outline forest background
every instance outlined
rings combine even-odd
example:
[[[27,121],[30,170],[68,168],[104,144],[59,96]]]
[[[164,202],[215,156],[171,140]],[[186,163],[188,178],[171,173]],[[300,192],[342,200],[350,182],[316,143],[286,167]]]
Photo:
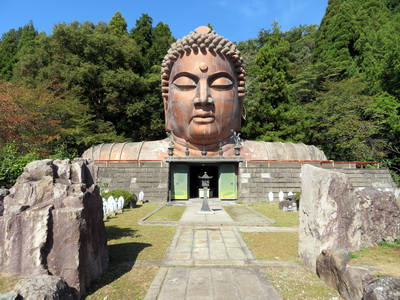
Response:
[[[284,33],[276,21],[269,29],[261,29],[257,37],[236,43],[246,62],[247,78],[242,131],[242,137],[250,140],[291,142],[315,145],[323,150],[329,159],[344,161],[379,161],[383,167],[389,168],[396,183],[400,185],[400,0],[330,0],[320,25],[308,25],[296,27]],[[12,29],[1,36],[0,47],[0,186],[11,186],[27,162],[42,158],[73,158],[81,155],[84,150],[95,144],[106,142],[136,141],[162,139],[166,137],[160,85],[160,65],[165,54],[175,40],[168,25],[161,22],[155,25],[150,15],[142,14],[131,29],[120,12],[116,12],[109,23],[76,22],[55,24],[51,34],[38,33],[31,21],[19,29]]]

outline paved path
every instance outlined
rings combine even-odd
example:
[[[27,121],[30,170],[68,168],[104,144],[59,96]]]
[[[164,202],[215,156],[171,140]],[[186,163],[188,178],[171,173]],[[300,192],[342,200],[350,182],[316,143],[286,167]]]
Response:
[[[282,299],[269,281],[265,274],[258,268],[252,265],[256,260],[242,238],[237,227],[233,226],[234,222],[222,207],[218,201],[211,202],[210,206],[213,211],[212,214],[199,213],[201,206],[201,201],[187,202],[188,206],[182,216],[175,235],[165,257],[165,265],[171,264],[175,267],[161,267],[146,296],[145,300],[199,300],[272,299]],[[224,226],[214,226],[219,223]],[[196,223],[196,226],[187,225]]]

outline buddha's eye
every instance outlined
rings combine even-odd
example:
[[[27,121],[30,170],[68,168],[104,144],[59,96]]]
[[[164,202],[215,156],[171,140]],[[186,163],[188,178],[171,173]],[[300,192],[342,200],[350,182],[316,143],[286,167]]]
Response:
[[[185,76],[181,76],[176,79],[175,79],[173,83],[179,90],[184,91],[189,91],[195,89],[197,86],[197,84],[195,80],[189,77]]]
[[[217,77],[211,80],[210,85],[210,87],[214,89],[215,90],[220,91],[227,90],[231,89],[233,85],[233,81],[230,79],[224,76],[225,77]]]

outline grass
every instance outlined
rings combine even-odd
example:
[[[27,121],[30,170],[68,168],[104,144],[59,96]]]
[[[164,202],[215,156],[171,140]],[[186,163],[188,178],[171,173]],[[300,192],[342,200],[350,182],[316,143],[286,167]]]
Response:
[[[96,284],[92,285],[90,292],[89,290],[90,295],[85,298],[86,300],[93,299],[105,299],[109,300],[116,299],[144,299],[145,296],[150,286],[152,281],[156,275],[159,267],[131,267],[123,264],[121,265],[112,265]]]
[[[371,264],[377,267],[382,270],[375,273],[378,276],[387,275],[396,277],[400,277],[400,245],[397,243],[380,243],[380,246],[368,248],[363,248],[358,251],[350,252],[349,255],[352,259],[349,264],[352,265],[362,263]]]
[[[243,238],[255,257],[259,260],[271,260],[294,261],[298,261],[298,232],[262,232],[260,233],[242,233]]]
[[[149,287],[159,268],[157,267],[132,267],[135,260],[162,260],[171,241],[175,231],[175,227],[149,226],[141,226],[137,224],[137,221],[156,209],[159,205],[151,204],[146,204],[136,208],[126,210],[117,216],[105,221],[108,239],[109,260],[109,267],[99,280],[93,284],[86,299],[106,299],[110,300],[115,299],[140,299],[144,297]]]
[[[249,209],[245,206],[225,206],[224,209],[231,217],[231,218],[237,222],[257,222],[264,223],[268,220],[264,218],[253,211]]]
[[[333,297],[339,298],[338,292],[328,286],[315,274],[309,271],[301,265],[288,267],[273,267],[265,268],[264,271],[273,285],[284,299],[330,299]],[[299,262],[298,255],[298,233],[294,232],[271,232],[267,233],[242,233],[243,238],[257,260],[290,261]]]
[[[299,227],[299,212],[293,212],[283,211],[279,209],[279,202],[273,202],[271,203],[261,203],[250,205],[253,209],[261,213],[276,222],[273,226],[284,227]]]
[[[400,248],[400,240],[396,240],[392,243],[388,242],[380,242],[379,241],[378,246],[386,247],[395,248]]]
[[[264,270],[268,278],[281,295],[283,299],[287,299],[294,300],[296,299],[313,300],[321,299],[319,300],[333,299],[340,299],[337,291],[327,286],[316,274],[311,272],[300,266],[294,266],[292,267],[271,267]]]
[[[0,275],[0,293],[6,293],[12,290],[16,284],[20,279],[20,278],[5,276]]]
[[[147,219],[144,221],[179,221],[186,208],[186,206],[164,206],[158,211]]]

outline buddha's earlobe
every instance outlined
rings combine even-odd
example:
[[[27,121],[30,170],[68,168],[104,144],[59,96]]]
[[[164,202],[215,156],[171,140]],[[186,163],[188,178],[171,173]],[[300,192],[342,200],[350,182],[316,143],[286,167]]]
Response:
[[[165,96],[163,98],[164,107],[165,119],[165,124],[166,130],[167,132],[171,132],[170,121],[169,123],[168,108],[168,98],[169,97]]]

